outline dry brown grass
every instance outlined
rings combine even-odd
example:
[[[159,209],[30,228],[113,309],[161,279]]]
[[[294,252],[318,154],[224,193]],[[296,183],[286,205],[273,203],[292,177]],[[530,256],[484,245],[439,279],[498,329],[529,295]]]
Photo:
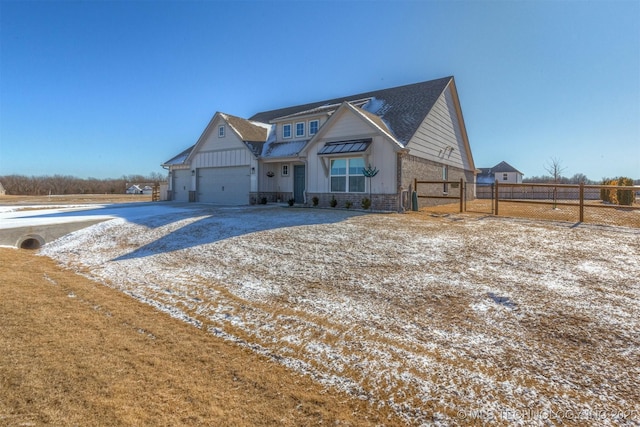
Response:
[[[11,426],[36,425],[252,425],[389,425],[398,424],[365,403],[333,390],[329,392],[309,378],[295,374],[263,357],[168,316],[121,293],[60,268],[51,260],[26,251],[0,248],[0,324],[0,424]]]
[[[499,201],[499,215],[507,217],[517,217],[541,220],[579,222],[579,207],[575,201],[569,202],[574,205],[559,205],[554,209],[553,205],[548,204]],[[626,207],[610,206],[604,207],[603,203],[598,201],[591,201],[585,204],[584,215],[584,222],[593,224],[612,225],[630,227],[640,227],[640,204],[636,203],[633,210]],[[467,213],[492,214],[491,200],[483,199],[477,199],[466,203]],[[421,211],[438,214],[455,213],[459,212],[459,203],[438,206],[424,207]]]
[[[80,194],[78,195],[63,195],[41,196],[26,196],[0,195],[0,205],[44,205],[69,204],[120,203],[147,202],[151,202],[151,195],[128,194]]]

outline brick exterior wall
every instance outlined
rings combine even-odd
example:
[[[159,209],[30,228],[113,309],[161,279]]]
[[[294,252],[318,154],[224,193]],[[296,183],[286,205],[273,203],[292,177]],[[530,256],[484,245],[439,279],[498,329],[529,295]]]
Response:
[[[250,192],[250,205],[260,204],[263,197],[267,198],[267,203],[277,203],[279,199],[281,203],[286,203],[290,199],[294,197],[293,192]]]
[[[313,197],[318,197],[319,200],[318,207],[331,207],[331,201],[333,197],[337,202],[336,208],[345,208],[347,200],[352,203],[352,209],[362,209],[362,200],[369,197],[369,193],[307,193],[307,206],[313,206]],[[399,211],[398,194],[372,194],[371,199],[372,203],[370,209],[378,211]]]
[[[401,154],[399,157],[399,166],[398,168],[399,180],[403,189],[413,191],[414,179],[429,181],[442,181],[442,164],[440,163],[407,154]],[[474,200],[474,176],[473,172],[449,166],[448,171],[448,181],[458,181],[462,178],[466,184],[466,200]],[[418,198],[419,208],[430,206],[445,204],[456,203],[456,200],[440,199],[430,199]],[[419,194],[425,194],[438,192],[442,194],[442,188],[434,189],[435,184],[421,184],[419,190]],[[449,193],[456,196],[460,190],[449,184]]]
[[[442,181],[442,164],[437,162],[404,153],[399,153],[397,159],[397,181],[399,185],[398,194],[377,194],[359,193],[306,193],[306,206],[313,206],[312,199],[317,196],[319,200],[318,207],[326,208],[331,207],[331,201],[334,197],[337,202],[336,208],[344,208],[347,201],[351,201],[352,209],[362,209],[362,199],[371,198],[372,202],[371,209],[378,211],[402,211],[411,209],[411,193],[413,189],[414,179],[429,181]],[[448,171],[448,181],[458,181],[462,178],[466,184],[466,200],[474,200],[474,174],[470,171],[466,171],[462,169],[449,166]],[[279,198],[281,203],[285,203],[294,196],[292,192],[251,192],[250,197],[250,204],[259,204],[262,197],[266,197],[268,203],[276,203]],[[458,203],[453,199],[430,199],[418,198],[419,208],[443,204]],[[419,189],[421,194],[442,194],[442,187],[436,188],[437,184],[422,184]],[[459,189],[453,184],[449,184],[449,193],[453,196],[459,194]]]

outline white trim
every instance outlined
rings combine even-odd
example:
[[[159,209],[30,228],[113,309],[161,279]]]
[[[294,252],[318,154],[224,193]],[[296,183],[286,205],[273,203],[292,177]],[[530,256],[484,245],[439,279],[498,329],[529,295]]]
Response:
[[[303,121],[301,122],[296,122],[294,126],[295,130],[295,137],[297,138],[306,136],[305,135],[305,122]],[[299,134],[298,131],[298,125],[302,125],[302,133]]]
[[[308,121],[308,132],[309,136],[313,136],[313,135],[317,134],[318,131],[320,126],[320,121],[319,119],[316,119]],[[316,132],[312,133],[311,132],[311,123],[313,123],[313,122],[317,123],[316,130]]]
[[[292,128],[292,124],[290,123],[286,123],[282,125],[282,138],[285,139],[291,139],[293,136]],[[285,136],[285,128],[288,127],[289,127],[289,136]]]
[[[363,161],[364,165],[364,157],[360,156],[353,156],[349,157],[343,157],[330,159],[329,164],[329,193],[342,193],[361,194],[366,193],[367,189],[367,181],[363,174],[352,174],[349,172],[351,160],[359,159]],[[350,177],[362,177],[364,181],[364,187],[362,192],[356,191],[351,191],[350,184]],[[345,174],[337,174],[335,175],[331,173],[332,163],[337,160],[345,160]],[[331,179],[334,177],[338,178],[342,177],[345,178],[345,191],[333,191]]]

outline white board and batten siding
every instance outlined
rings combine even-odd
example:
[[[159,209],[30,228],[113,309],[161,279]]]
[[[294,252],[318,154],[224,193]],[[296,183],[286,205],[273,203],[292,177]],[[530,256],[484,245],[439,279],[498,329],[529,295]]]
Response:
[[[366,179],[366,193],[369,192],[369,183],[371,183],[371,192],[377,194],[395,194],[397,190],[397,168],[396,153],[393,143],[380,135],[378,131],[362,118],[347,110],[343,110],[343,115],[333,122],[331,128],[326,130],[322,137],[308,152],[308,192],[330,193],[330,174],[326,172],[330,167],[330,159],[349,157],[364,157],[365,164],[378,168],[378,174],[370,180]],[[316,153],[328,142],[342,140],[360,139],[361,138],[372,138],[372,142],[366,153],[351,153],[338,157],[321,156]],[[323,167],[322,161],[326,161],[327,168]]]
[[[435,104],[406,147],[410,150],[410,154],[419,157],[466,170],[472,169],[470,164],[462,131],[451,89],[447,87]]]
[[[326,130],[322,136],[324,140],[344,140],[355,139],[375,134],[372,126],[365,122],[362,118],[357,116],[352,112],[345,109],[342,112],[341,116],[334,120],[330,128]]]
[[[195,155],[191,163],[193,168],[220,167],[242,166],[243,165],[250,166],[254,157],[245,146],[242,148],[200,152]]]
[[[194,156],[191,160],[191,168],[225,167],[245,165],[250,166],[253,155],[248,149],[244,143],[223,119],[219,118],[213,122],[212,126],[208,127],[207,132],[204,136],[204,140],[200,143]],[[219,136],[218,130],[220,126],[225,126],[224,136]]]
[[[190,174],[194,175],[191,189],[196,192],[196,198],[197,202],[236,205],[249,203],[249,193],[257,188],[257,181],[255,172],[258,166],[257,160],[238,136],[223,119],[218,118],[207,129],[190,162]],[[220,137],[219,130],[220,125],[225,127],[224,134]]]

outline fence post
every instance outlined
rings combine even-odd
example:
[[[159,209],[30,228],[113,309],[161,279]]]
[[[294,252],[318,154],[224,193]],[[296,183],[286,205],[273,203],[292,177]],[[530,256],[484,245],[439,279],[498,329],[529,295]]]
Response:
[[[499,215],[499,208],[498,210],[499,204],[499,184],[497,180],[495,182],[495,214],[496,216]]]
[[[463,188],[464,183],[463,178],[460,178],[460,203],[459,212],[462,213],[463,211],[463,204],[464,186]]]
[[[584,182],[580,182],[579,193],[579,222],[584,222]]]

